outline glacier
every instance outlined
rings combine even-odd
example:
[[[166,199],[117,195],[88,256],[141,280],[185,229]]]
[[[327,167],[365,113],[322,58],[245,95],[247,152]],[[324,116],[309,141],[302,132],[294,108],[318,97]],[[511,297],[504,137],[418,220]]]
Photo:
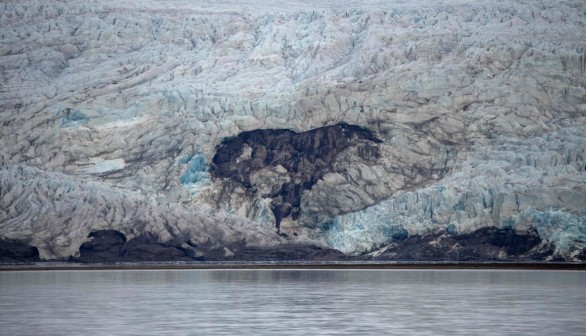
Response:
[[[585,215],[583,210],[586,203],[586,194],[583,183],[585,166],[584,155],[586,140],[583,128],[566,128],[560,131],[550,133],[544,138],[531,138],[523,140],[502,138],[490,147],[479,148],[456,169],[452,175],[428,187],[406,192],[366,209],[341,216],[329,223],[326,238],[330,245],[346,253],[371,251],[377,247],[398,240],[394,235],[398,229],[405,229],[410,234],[424,235],[441,229],[454,233],[469,233],[486,225],[511,228],[518,232],[526,232],[532,228],[537,230],[540,237],[556,247],[556,253],[567,255],[580,252],[584,249],[586,241]]]
[[[446,232],[457,236],[488,227],[513,230],[520,235],[535,230],[556,259],[581,260],[586,242],[586,164],[583,157],[586,141],[586,4],[579,0],[562,1],[349,1],[338,3],[299,0],[276,3],[262,0],[228,1],[170,1],[88,0],[69,2],[26,1],[0,3],[0,238],[23,241],[39,249],[41,259],[79,257],[79,249],[93,231],[114,229],[130,239],[146,236],[205,254],[237,255],[241,249],[313,245],[353,254],[375,253],[406,237]],[[352,125],[369,130],[380,143],[356,142],[328,158],[326,170],[293,203],[288,192],[276,193],[283,184],[298,186],[301,178],[281,165],[256,171],[250,187],[214,174],[213,158],[222,143],[248,131],[285,129],[301,133],[336,125]],[[275,217],[276,203],[293,206],[296,216]],[[240,161],[255,156],[243,149]],[[339,135],[334,143],[345,143]]]

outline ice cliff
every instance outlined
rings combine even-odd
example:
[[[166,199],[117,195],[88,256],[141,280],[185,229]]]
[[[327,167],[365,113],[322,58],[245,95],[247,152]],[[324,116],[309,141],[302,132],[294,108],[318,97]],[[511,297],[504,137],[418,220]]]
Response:
[[[536,232],[553,257],[567,260],[582,259],[586,245],[586,6],[583,1],[360,1],[334,2],[288,1],[156,1],[99,0],[70,2],[4,1],[0,9],[0,238],[26,241],[46,259],[76,257],[92,231],[113,229],[131,239],[148,234],[150,240],[194,250],[196,256],[214,253],[232,257],[239,249],[301,244],[335,248],[346,253],[378,253],[409,237],[437,234],[464,235],[489,227],[512,230],[520,235]],[[223,145],[262,130],[267,136],[232,146],[220,174],[214,158]],[[327,127],[355,127],[369,133],[333,132]]]

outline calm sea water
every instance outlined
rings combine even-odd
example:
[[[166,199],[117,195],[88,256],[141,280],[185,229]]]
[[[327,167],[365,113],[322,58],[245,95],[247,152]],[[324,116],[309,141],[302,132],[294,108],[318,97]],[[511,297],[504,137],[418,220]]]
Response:
[[[586,272],[558,271],[410,270],[369,271],[359,270],[149,270],[145,271],[74,271],[0,272],[0,335],[7,335],[538,335],[586,335]]]

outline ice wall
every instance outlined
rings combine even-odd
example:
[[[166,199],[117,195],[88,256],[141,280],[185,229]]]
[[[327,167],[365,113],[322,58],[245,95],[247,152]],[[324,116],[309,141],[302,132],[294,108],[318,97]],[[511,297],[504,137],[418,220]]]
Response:
[[[187,206],[177,203],[169,203],[162,194],[146,196],[136,191],[132,191],[106,186],[98,181],[88,181],[58,173],[51,173],[28,167],[3,167],[0,171],[0,216],[3,220],[0,224],[0,233],[4,238],[15,239],[22,239],[39,248],[41,258],[45,259],[74,257],[79,255],[79,246],[86,241],[89,233],[93,231],[110,229],[119,231],[132,238],[148,232],[163,242],[170,241],[190,241],[203,251],[222,248],[226,245],[237,243],[249,246],[269,246],[279,243],[279,237],[275,235],[272,226],[262,226],[243,218],[238,218],[205,206]]]
[[[43,247],[45,256],[68,256],[85,233],[95,213],[59,210],[63,204],[16,173],[23,170],[42,179],[41,187],[68,181],[83,188],[117,191],[105,202],[115,208],[137,208],[122,206],[130,194],[147,201],[165,218],[176,218],[173,208],[196,216],[204,208],[245,221],[254,220],[261,233],[275,220],[270,215],[271,201],[206,178],[206,172],[183,159],[211,161],[217,144],[244,131],[282,128],[305,131],[342,122],[371,129],[380,140],[380,160],[366,164],[359,151],[345,153],[337,162],[340,172],[326,174],[302,199],[299,219],[281,224],[292,240],[323,241],[321,225],[336,219],[325,240],[345,251],[365,251],[394,237],[445,226],[462,233],[485,225],[528,227],[542,220],[544,227],[563,227],[559,219],[540,219],[526,212],[566,214],[582,224],[584,179],[581,155],[586,121],[586,10],[584,1],[416,1],[278,2],[264,1],[148,1],[106,0],[63,2],[29,1],[0,3],[0,171],[3,175],[1,190],[21,190],[22,204],[3,196],[4,208],[0,212],[0,236],[31,238],[38,245],[47,240],[61,248]],[[576,232],[565,246],[561,235],[542,229],[544,238],[557,241],[566,253],[579,246]],[[124,227],[127,234],[134,224],[105,216],[99,227]],[[61,214],[42,228],[30,229],[34,218],[51,218],[53,213]],[[165,221],[151,220],[150,225],[167,232]],[[89,197],[85,206],[98,209],[93,200]],[[205,236],[212,226],[199,227]]]
[[[447,178],[428,187],[398,195],[367,209],[339,217],[327,224],[325,236],[330,245],[347,253],[369,251],[402,238],[398,233],[405,231],[411,234],[423,235],[443,230],[453,233],[469,233],[484,226],[509,227],[523,233],[535,228],[540,237],[554,246],[556,253],[565,256],[585,248],[586,230],[586,155],[586,127],[575,127],[545,134],[543,138],[516,139],[504,138],[497,139],[494,145],[481,147],[464,159]]]

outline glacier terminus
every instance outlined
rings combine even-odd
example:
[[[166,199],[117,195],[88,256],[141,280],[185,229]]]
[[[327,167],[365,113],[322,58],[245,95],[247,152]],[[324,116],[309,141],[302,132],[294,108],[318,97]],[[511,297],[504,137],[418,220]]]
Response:
[[[0,261],[61,260],[97,261],[228,260],[332,260],[357,258],[361,260],[490,260],[586,261],[586,1],[576,0],[559,1],[365,1],[319,2],[296,0],[278,4],[271,1],[104,0],[56,1],[26,0],[0,3]]]

